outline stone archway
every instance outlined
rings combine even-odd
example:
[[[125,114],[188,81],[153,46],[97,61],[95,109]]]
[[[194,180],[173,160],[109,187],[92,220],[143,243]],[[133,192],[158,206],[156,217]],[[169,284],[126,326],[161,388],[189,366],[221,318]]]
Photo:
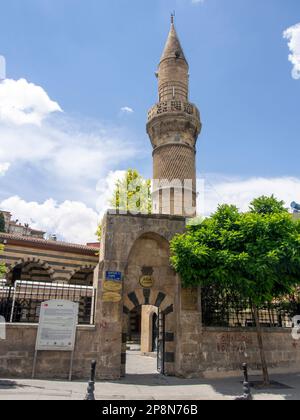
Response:
[[[93,284],[93,278],[94,274],[95,266],[89,265],[85,265],[71,271],[71,272],[68,276],[67,281],[68,279],[68,283],[76,285],[92,286]]]
[[[48,263],[38,258],[32,257],[23,258],[12,264],[7,267],[7,279],[10,284],[16,280],[22,280],[42,282],[50,282],[54,281],[54,275],[55,273],[54,269],[50,267]],[[14,278],[17,271],[19,270],[20,278]]]
[[[165,342],[163,352],[165,363],[163,369],[166,375],[174,376],[180,372],[180,362],[181,358],[180,341],[184,320],[181,316],[181,288],[180,279],[170,265],[170,241],[174,235],[185,231],[185,219],[181,217],[154,215],[115,215],[107,213],[103,222],[103,233],[100,253],[99,270],[95,275],[97,282],[96,326],[99,332],[98,352],[99,378],[104,379],[118,379],[125,374],[126,360],[126,346],[128,315],[133,309],[145,305],[152,305],[160,309],[160,314],[166,320],[163,335],[159,338]],[[123,280],[111,283],[111,273],[119,275]]]
[[[121,373],[124,377],[126,370],[126,342],[129,313],[136,308],[149,305],[158,308],[160,316],[161,331],[159,339],[160,343],[159,356],[161,363],[161,372],[170,375],[174,374],[175,352],[175,318],[174,309],[176,294],[176,276],[174,272],[170,267],[170,255],[169,242],[157,232],[143,232],[133,243],[128,256],[125,272],[123,290],[122,349],[121,360],[122,362]],[[164,328],[161,327],[164,322]]]
[[[174,305],[172,299],[163,292],[158,290],[153,290],[143,289],[143,295],[137,290],[130,293],[126,296],[124,300],[122,324],[122,339],[121,368],[121,376],[126,376],[126,356],[127,346],[128,324],[128,317],[131,311],[143,305],[148,305],[157,307],[159,311],[159,319],[163,326],[161,329],[159,334],[160,348],[158,356],[161,360],[161,373],[169,375],[174,375],[175,351],[174,344],[175,330]]]

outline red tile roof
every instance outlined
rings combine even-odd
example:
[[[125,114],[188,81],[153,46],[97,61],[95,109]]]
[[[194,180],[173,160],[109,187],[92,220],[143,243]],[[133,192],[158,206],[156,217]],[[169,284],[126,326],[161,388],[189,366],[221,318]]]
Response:
[[[70,243],[59,241],[47,240],[39,238],[28,236],[23,236],[15,234],[0,233],[0,242],[5,243],[5,241],[22,243],[26,246],[32,245],[33,247],[54,249],[63,251],[64,250],[71,252],[81,253],[85,254],[94,255],[96,256],[96,253],[99,252],[99,247],[94,247],[83,245]]]

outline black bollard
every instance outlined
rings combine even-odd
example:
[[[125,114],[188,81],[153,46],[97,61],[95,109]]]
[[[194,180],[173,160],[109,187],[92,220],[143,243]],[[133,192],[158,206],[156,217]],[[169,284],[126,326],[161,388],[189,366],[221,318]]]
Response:
[[[247,364],[243,364],[243,370],[244,376],[243,389],[244,393],[243,396],[236,398],[236,401],[252,401],[253,399],[251,392],[251,388],[250,386],[248,372],[248,368]]]
[[[92,361],[91,366],[91,375],[89,383],[88,382],[87,393],[85,399],[85,400],[94,401],[95,399],[94,390],[95,392],[95,385],[96,367],[97,363],[96,361]]]

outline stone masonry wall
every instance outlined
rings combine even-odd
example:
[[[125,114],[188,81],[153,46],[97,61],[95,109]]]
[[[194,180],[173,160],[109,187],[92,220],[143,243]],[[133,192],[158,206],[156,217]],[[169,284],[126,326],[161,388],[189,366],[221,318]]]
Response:
[[[37,326],[26,324],[8,324],[6,330],[6,340],[0,340],[0,377],[5,378],[31,378],[35,350],[35,346],[37,331]],[[85,380],[89,379],[91,362],[95,358],[99,356],[99,345],[96,339],[96,328],[93,326],[79,326],[77,332],[77,338],[74,356],[73,375],[73,379],[78,379]],[[38,352],[38,356],[36,370],[36,378],[51,379],[67,379],[69,375],[71,352]]]
[[[255,329],[235,329],[213,328],[204,328],[202,334],[202,339],[199,345],[199,352],[200,356],[199,365],[199,374],[209,377],[240,375],[240,371],[242,363],[248,363],[251,374],[257,373],[261,374],[261,370],[260,358],[257,341],[257,337]],[[271,373],[277,373],[300,372],[300,341],[293,340],[290,329],[264,329],[263,334],[264,346],[266,354],[267,363]]]

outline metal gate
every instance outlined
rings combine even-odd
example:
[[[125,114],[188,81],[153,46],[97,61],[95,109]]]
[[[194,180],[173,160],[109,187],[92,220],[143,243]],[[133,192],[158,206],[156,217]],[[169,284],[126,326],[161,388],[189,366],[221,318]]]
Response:
[[[163,375],[165,374],[165,335],[166,337],[165,330],[165,315],[159,311],[158,320],[158,324],[159,330],[158,335],[159,333],[158,340],[157,363],[157,368],[159,373]]]

